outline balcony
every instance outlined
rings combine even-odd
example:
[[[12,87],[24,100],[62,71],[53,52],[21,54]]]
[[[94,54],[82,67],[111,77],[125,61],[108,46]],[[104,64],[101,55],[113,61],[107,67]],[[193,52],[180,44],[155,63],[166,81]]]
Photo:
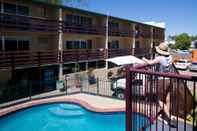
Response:
[[[67,50],[63,51],[62,56],[62,62],[60,58],[61,54],[61,53],[57,51],[50,50],[42,51],[28,51],[0,52],[0,69],[4,69],[13,68],[13,69],[18,68],[24,68],[37,67],[51,65],[57,65],[61,63],[61,62],[65,63],[74,62],[84,61],[97,60],[103,60],[109,58],[117,57],[120,56],[133,55],[133,54],[138,57],[147,56],[151,55],[150,54],[150,49],[138,48],[134,49],[86,49],[79,49]]]
[[[116,29],[109,29],[109,36],[114,36],[127,37],[133,37],[133,31],[129,30],[118,29],[114,30]]]
[[[0,23],[1,31],[28,31],[35,32],[33,31],[44,32],[58,32],[59,26],[59,25],[58,21],[45,19],[40,18],[36,18],[28,16],[20,16],[9,14],[0,13]]]
[[[62,29],[64,33],[73,33],[82,34],[97,35],[105,35],[105,28],[103,27],[96,26],[90,25],[92,26],[83,25],[79,25],[68,22],[63,22],[62,27],[63,25],[63,29]]]
[[[11,68],[13,69],[18,68],[22,68],[35,67],[47,65],[55,64],[59,63],[58,56],[58,52],[56,51],[40,51],[36,52],[26,51],[22,51],[18,52],[0,52],[0,69],[4,69]]]
[[[88,49],[90,50],[83,49],[77,50],[78,49],[74,50],[71,50],[63,51],[63,62],[75,62],[79,61],[92,60],[99,59],[103,59],[105,58],[106,50],[102,49],[90,49],[92,50]]]
[[[121,56],[132,55],[133,49],[109,49],[108,52],[108,58],[113,58],[114,57]]]
[[[159,39],[164,40],[164,34],[160,33],[154,33],[153,35],[153,39]]]

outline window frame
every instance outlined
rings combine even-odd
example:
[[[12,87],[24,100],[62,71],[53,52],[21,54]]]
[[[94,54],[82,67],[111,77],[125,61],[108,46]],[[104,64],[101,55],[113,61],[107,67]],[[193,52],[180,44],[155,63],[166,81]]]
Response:
[[[17,46],[16,50],[12,50],[15,51],[29,51],[30,49],[31,40],[27,38],[23,38],[11,37],[6,37],[3,39],[2,40],[3,46],[2,44],[3,50],[1,51],[10,52],[6,50],[6,40],[16,40],[16,48]],[[28,49],[26,50],[19,49],[19,41],[28,41]]]
[[[67,50],[78,49],[92,49],[92,40],[68,40],[64,43],[66,43],[66,48]]]
[[[30,12],[29,7],[27,6],[21,5],[17,5],[16,15],[17,14],[18,15],[25,16],[29,16]],[[19,7],[22,7],[27,9],[27,14],[23,13],[24,14],[19,13]]]
[[[4,2],[3,5],[3,12],[6,13],[11,14],[15,14],[16,16],[17,12],[17,5],[12,3],[8,3]],[[10,12],[8,11],[7,13],[5,6],[6,8],[6,4],[9,5],[15,6],[15,12]]]
[[[20,5],[12,3],[6,2],[0,2],[1,6],[1,10],[0,10],[2,13],[6,13],[11,14],[23,16],[29,16],[30,14],[30,10],[29,6],[24,5]],[[6,12],[5,4],[6,6],[6,4],[15,6],[15,12]],[[19,7],[22,7],[27,9],[28,10],[27,14],[23,13],[25,14],[19,13]]]

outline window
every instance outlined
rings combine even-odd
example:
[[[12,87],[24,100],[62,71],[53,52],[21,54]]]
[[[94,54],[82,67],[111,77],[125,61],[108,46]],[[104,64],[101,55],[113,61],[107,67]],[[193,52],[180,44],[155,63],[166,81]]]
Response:
[[[2,12],[2,3],[0,1],[0,12]]]
[[[17,6],[17,14],[21,15],[25,15],[28,16],[29,14],[29,8],[24,6]]]
[[[109,47],[107,48],[111,49],[115,49],[119,48],[119,41],[118,40],[114,40],[114,41],[109,42]]]
[[[22,51],[29,50],[29,43],[31,43],[27,40],[23,40],[11,39],[6,39],[5,42],[5,51]]]
[[[112,29],[116,29],[114,30],[119,29],[119,23],[114,22],[110,21],[109,24],[109,28]]]
[[[81,41],[80,46],[81,49],[86,49],[87,47],[87,42],[85,41]]]
[[[82,40],[83,41],[66,41],[66,48],[69,49],[91,49],[92,47],[92,41],[90,40],[86,41]]]
[[[67,41],[66,44],[66,48],[69,49],[73,49],[72,42],[73,41]]]
[[[71,15],[66,15],[66,22],[67,22],[80,25],[92,25],[92,19],[88,17],[83,16]]]
[[[19,40],[18,43],[18,50],[22,51],[27,50],[29,50],[29,41],[21,40]]]
[[[17,40],[5,40],[5,51],[17,51]]]
[[[140,42],[138,41],[136,41],[135,46],[135,48],[140,48]]]
[[[2,44],[2,39],[0,39],[0,51],[4,50],[3,49]]]
[[[4,11],[5,13],[9,13],[16,14],[16,5],[7,3],[4,3]]]
[[[29,14],[29,8],[25,6],[22,6],[8,3],[4,3],[3,5],[4,9],[4,12],[7,13],[16,14],[20,15],[24,15],[28,16]]]
[[[87,43],[87,47],[88,49],[92,49],[92,40],[88,40]]]

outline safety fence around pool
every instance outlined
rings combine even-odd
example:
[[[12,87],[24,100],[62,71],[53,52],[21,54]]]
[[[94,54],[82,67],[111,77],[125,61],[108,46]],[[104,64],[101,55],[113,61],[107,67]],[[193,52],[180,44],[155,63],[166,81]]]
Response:
[[[109,79],[105,78],[97,78],[95,77],[91,78],[86,75],[81,76],[75,74],[75,76],[68,76],[62,81],[53,80],[43,81],[28,79],[27,81],[21,82],[10,81],[7,85],[0,85],[2,91],[0,94],[0,109],[24,102],[33,100],[60,96],[64,96],[79,93],[85,93],[95,95],[103,96],[107,97],[116,98],[116,95],[114,90],[112,90],[112,86],[114,85],[114,80]]]
[[[126,72],[126,130],[131,131],[132,129],[136,129],[158,131],[165,131],[169,130],[176,131],[192,131],[196,130],[197,122],[197,108],[196,99],[197,101],[196,86],[197,78],[191,76],[178,74],[172,67],[171,72],[166,73],[162,73],[158,71],[159,67],[157,64],[149,66],[142,65],[135,67],[127,67]],[[132,119],[132,112],[139,112],[150,118],[150,121],[142,121],[138,118]],[[143,127],[140,125],[144,125]]]

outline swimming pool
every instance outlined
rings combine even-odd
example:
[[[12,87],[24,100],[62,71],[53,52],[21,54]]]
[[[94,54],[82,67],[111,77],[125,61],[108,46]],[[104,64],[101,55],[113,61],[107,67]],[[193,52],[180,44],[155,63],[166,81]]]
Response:
[[[54,103],[56,104],[51,104],[41,105],[22,110],[16,112],[9,115],[3,116],[5,117],[0,118],[0,130],[3,131],[11,131],[15,130],[22,131],[125,131],[125,115],[123,112],[109,113],[98,113],[87,110],[84,108],[76,104],[66,103]],[[149,120],[146,117],[139,114],[133,113],[133,121],[135,121],[135,125],[139,125],[138,128],[143,126],[145,122],[145,121]]]

